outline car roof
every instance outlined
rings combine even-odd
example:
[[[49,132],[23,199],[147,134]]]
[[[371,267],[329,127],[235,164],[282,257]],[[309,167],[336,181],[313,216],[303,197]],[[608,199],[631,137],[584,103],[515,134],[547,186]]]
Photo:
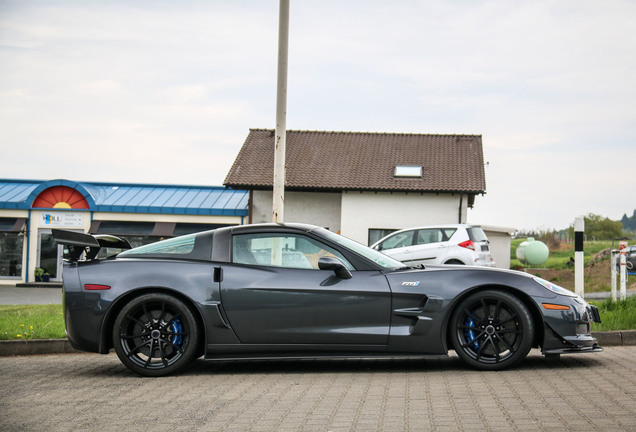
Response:
[[[446,228],[469,228],[480,227],[479,225],[467,224],[440,224],[436,225],[431,225],[412,227],[402,229],[390,234],[396,234],[394,233],[405,231],[425,229]]]
[[[307,232],[322,228],[315,225],[300,223],[286,223],[282,224],[272,223],[260,223],[258,224],[235,225],[226,227],[218,228],[213,231],[228,231],[232,233],[238,233],[261,232],[259,231],[267,232],[276,231],[278,230]]]

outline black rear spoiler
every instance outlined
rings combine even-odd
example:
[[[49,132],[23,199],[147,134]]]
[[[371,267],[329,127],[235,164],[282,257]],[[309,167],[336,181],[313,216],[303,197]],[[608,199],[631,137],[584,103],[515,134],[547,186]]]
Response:
[[[93,235],[76,232],[57,229],[52,229],[52,234],[54,241],[58,244],[67,246],[69,253],[68,260],[76,263],[85,252],[84,259],[88,261],[94,259],[102,248],[130,249],[132,248],[128,240],[116,236],[104,234]]]

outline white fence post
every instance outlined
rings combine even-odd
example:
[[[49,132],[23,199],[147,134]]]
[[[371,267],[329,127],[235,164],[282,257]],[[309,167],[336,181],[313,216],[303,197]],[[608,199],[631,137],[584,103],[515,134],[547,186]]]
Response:
[[[620,258],[620,299],[625,301],[626,297],[626,282],[627,278],[626,263],[627,242],[619,242]]]
[[[617,301],[617,274],[618,276],[617,267],[617,259],[619,255],[619,250],[611,250],[610,266],[611,268],[611,297],[613,301]]]
[[[584,253],[583,249],[585,224],[583,215],[579,217],[576,217],[574,224],[575,248],[575,293],[584,298]]]

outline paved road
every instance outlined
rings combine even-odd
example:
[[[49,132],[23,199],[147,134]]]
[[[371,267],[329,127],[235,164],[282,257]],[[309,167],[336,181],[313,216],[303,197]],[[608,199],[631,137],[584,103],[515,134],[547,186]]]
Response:
[[[0,430],[13,431],[302,431],[512,431],[635,431],[636,424],[636,347],[608,347],[603,353],[563,356],[559,362],[549,363],[535,351],[518,369],[503,372],[489,373],[467,370],[455,355],[441,360],[295,361],[198,362],[181,375],[157,379],[136,377],[122,366],[115,355],[77,354],[0,358],[1,391],[0,396]]]
[[[62,288],[21,288],[0,286],[0,304],[62,304]]]

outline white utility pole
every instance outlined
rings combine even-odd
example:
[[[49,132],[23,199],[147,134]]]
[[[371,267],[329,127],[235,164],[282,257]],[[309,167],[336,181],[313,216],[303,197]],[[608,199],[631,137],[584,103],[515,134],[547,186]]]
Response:
[[[278,71],[277,82],[276,122],[275,141],[274,169],[273,192],[273,223],[284,223],[284,200],[285,178],[286,126],[287,82],[288,56],[289,24],[289,0],[280,0],[279,17]]]

